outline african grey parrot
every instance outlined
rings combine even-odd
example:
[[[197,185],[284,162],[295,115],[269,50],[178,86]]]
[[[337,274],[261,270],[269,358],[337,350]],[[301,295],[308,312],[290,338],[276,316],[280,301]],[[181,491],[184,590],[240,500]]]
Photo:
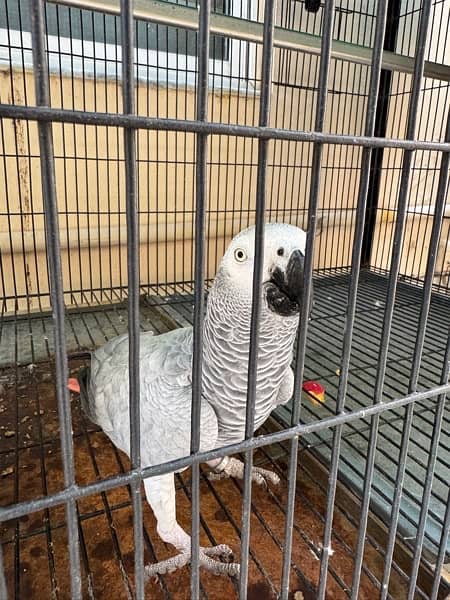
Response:
[[[247,394],[247,376],[249,348],[255,228],[251,227],[238,234],[231,242],[223,258],[209,294],[204,322],[204,334],[200,450],[206,450],[241,441],[244,437]],[[262,425],[275,406],[287,402],[293,394],[293,375],[291,365],[302,293],[306,233],[299,228],[285,224],[272,223],[265,226],[263,278],[255,414],[255,430]],[[190,455],[192,341],[193,329],[187,326],[155,337],[151,332],[142,333],[140,343],[141,416],[141,456],[143,467]],[[129,454],[130,446],[128,371],[128,336],[123,335],[110,341],[92,355],[86,402],[89,417],[100,426],[116,446]],[[170,473],[146,479],[144,483],[146,496],[156,517],[158,534],[166,542],[174,545],[180,552],[176,557],[145,567],[148,576],[173,570],[190,562],[190,537],[178,524],[176,518],[174,476]],[[210,557],[231,554],[231,550],[224,545],[200,549],[200,564],[217,573],[237,574],[239,564],[219,562]],[[243,477],[244,464],[237,459],[227,457],[211,461],[208,465],[220,476]],[[258,484],[268,479],[276,484],[279,478],[271,472],[254,466],[252,477]]]

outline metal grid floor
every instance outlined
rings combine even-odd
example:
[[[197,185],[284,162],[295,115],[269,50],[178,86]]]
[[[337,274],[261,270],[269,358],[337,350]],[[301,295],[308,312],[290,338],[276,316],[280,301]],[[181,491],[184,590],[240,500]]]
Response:
[[[53,385],[51,316],[29,316],[2,321],[0,344],[0,452],[0,505],[30,499],[63,488],[58,425]],[[113,588],[118,599],[130,597],[133,587],[132,514],[129,492],[125,487],[78,501],[79,525],[86,597],[105,598]],[[63,506],[2,524],[0,530],[11,596],[41,598],[70,596]],[[330,457],[331,431],[302,438],[294,538],[292,592],[301,591],[305,598],[314,598],[314,586],[317,582],[326,497],[326,467]],[[279,588],[287,485],[285,463],[288,445],[279,444],[268,453],[263,449],[256,452],[256,463],[270,463],[283,479],[279,489],[254,489],[253,501],[249,598],[274,598]],[[335,406],[348,277],[347,273],[318,279],[308,346],[306,377],[325,383],[327,400],[323,406],[304,400],[303,420],[308,421],[331,415]],[[329,598],[346,598],[351,581],[358,515],[348,502],[346,488],[357,493],[361,489],[369,422],[360,421],[344,429],[340,468],[344,502],[338,502],[333,535],[333,553],[330,562]],[[386,286],[385,277],[364,272],[361,279],[347,406],[349,411],[371,401]],[[240,516],[243,488],[240,482],[231,480],[211,483],[202,475],[201,510],[203,543],[227,543],[239,553]],[[84,307],[67,312],[67,343],[71,369],[76,370],[85,359],[83,352],[126,330],[127,303],[112,302],[108,305]],[[406,393],[421,291],[403,283],[398,291],[385,392],[388,399]],[[105,436],[81,415],[78,401],[72,401],[77,479],[81,485],[120,472],[129,466],[126,457],[114,448]],[[413,539],[434,414],[424,403],[416,405],[400,527],[405,544]],[[403,414],[401,410],[382,415],[374,484],[373,512],[385,519],[395,471]],[[173,288],[165,299],[146,289],[141,300],[141,327],[159,333],[192,322],[192,299],[187,288]],[[445,338],[441,325],[449,320],[450,300],[436,296],[432,303],[420,381],[427,386],[438,384]],[[448,426],[443,428],[426,537],[427,560],[431,563],[445,504],[444,492],[449,478]],[[383,569],[383,553],[378,536],[369,527],[361,598],[372,598]],[[186,569],[148,583],[151,598],[189,597],[189,573]],[[152,513],[145,502],[146,560],[162,560],[173,553],[157,536]],[[201,573],[203,598],[237,597],[237,581]],[[190,528],[190,484],[188,471],[178,477],[177,503],[181,525]],[[404,597],[407,578],[400,560],[395,562],[390,591],[394,599]],[[278,426],[289,420],[289,407],[280,409],[266,427]]]
[[[320,283],[309,338],[305,374],[307,378],[320,380],[326,388],[327,402],[323,405],[315,405],[305,402],[302,420],[308,422],[327,417],[334,413],[339,381],[339,369],[345,322],[346,297],[348,277],[342,277]],[[351,367],[345,408],[348,412],[371,405],[375,385],[387,282],[384,277],[367,272],[362,277],[359,293]],[[408,393],[409,376],[412,365],[421,301],[421,290],[408,284],[400,284],[395,306],[384,391],[384,400],[391,400]],[[415,405],[398,531],[406,544],[414,545],[425,479],[435,411],[433,405],[426,401]],[[405,409],[383,412],[380,418],[376,463],[373,485],[372,507],[385,522],[389,522],[400,448]],[[423,555],[432,564],[438,548],[445,513],[450,475],[450,407],[446,405],[425,537]],[[450,319],[450,298],[435,295],[431,304],[419,379],[419,390],[439,384],[447,339],[447,330]],[[365,458],[368,448],[370,421],[365,419],[344,427],[340,466],[340,477],[357,493],[363,489]],[[330,462],[332,431],[328,430],[303,437],[303,445],[313,450],[326,465]],[[289,405],[277,411],[282,424],[289,424]]]

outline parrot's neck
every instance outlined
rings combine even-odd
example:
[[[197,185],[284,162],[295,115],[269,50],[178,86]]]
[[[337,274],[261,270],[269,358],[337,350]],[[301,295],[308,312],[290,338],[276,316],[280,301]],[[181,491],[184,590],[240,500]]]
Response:
[[[248,360],[250,340],[251,300],[247,297],[240,297],[220,279],[216,279],[209,295],[204,327],[203,394],[216,411],[219,424],[219,434],[218,445],[237,442],[244,438],[247,394]],[[263,298],[261,310],[257,371],[255,414],[255,430],[264,422],[275,405],[280,386],[292,360],[293,347],[298,323],[298,317],[280,317],[268,309]]]

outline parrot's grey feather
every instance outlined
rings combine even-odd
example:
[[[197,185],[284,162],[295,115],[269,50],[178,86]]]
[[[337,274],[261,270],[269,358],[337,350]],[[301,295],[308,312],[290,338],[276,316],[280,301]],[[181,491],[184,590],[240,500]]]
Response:
[[[208,299],[205,331],[204,394],[217,413],[219,424],[218,446],[238,442],[244,439],[248,374],[248,360],[250,340],[250,315],[244,311],[238,314],[230,308],[229,304],[235,303],[236,299],[227,293],[226,286],[222,286],[218,274]],[[270,413],[277,404],[287,402],[292,396],[293,380],[289,374],[292,357],[292,350],[298,321],[297,317],[284,318],[275,316],[263,310],[261,316],[259,348],[257,367],[257,383],[255,411],[255,430],[264,423]],[[226,337],[217,333],[219,331],[233,332]]]
[[[192,391],[191,380],[192,341],[192,327],[172,331],[155,337],[150,331],[140,335],[141,435],[141,454],[143,467],[188,455],[190,451],[190,430]],[[91,364],[91,379],[89,391],[90,410],[95,420],[116,445],[129,454],[130,427],[129,423],[128,380],[128,336],[124,335],[112,340],[93,354]],[[200,448],[205,449],[213,446],[217,437],[217,421],[214,411],[206,401],[201,402],[201,437]]]
[[[286,370],[280,385],[278,395],[275,401],[275,406],[282,404],[286,404],[293,396],[294,386],[294,374],[291,367],[288,367]]]
[[[203,332],[204,337],[200,435],[200,451],[241,441],[245,433],[251,320],[255,230],[251,228],[237,235],[227,249],[209,294]],[[295,227],[283,224],[266,225],[263,272],[263,285],[259,326],[254,429],[262,425],[274,407],[289,400],[293,391],[293,374],[290,367],[297,328],[302,294],[302,273],[306,240],[306,233]],[[140,407],[141,457],[143,466],[159,464],[190,454],[192,383],[191,377],[193,329],[188,327],[157,336],[144,332],[140,339]],[[124,335],[112,340],[92,354],[88,412],[116,445],[129,455],[130,451],[128,336]],[[174,474],[168,473],[144,480],[146,495],[156,517],[158,533],[163,540],[177,547],[183,556],[169,565],[185,564],[190,556],[190,538],[176,521]],[[238,476],[243,474],[243,464],[238,461],[219,462],[215,459],[209,465],[229,475]],[[215,571],[236,573],[239,565],[231,564],[220,568],[209,558],[201,563]],[[253,474],[257,481],[277,481],[277,477],[257,469]],[[166,572],[167,562],[152,567],[152,572]]]

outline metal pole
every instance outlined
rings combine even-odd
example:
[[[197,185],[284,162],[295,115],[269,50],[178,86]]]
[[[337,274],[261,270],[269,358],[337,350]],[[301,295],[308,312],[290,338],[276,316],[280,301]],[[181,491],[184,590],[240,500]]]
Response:
[[[415,591],[421,556],[429,507],[437,457],[444,415],[446,400],[446,395],[444,394],[438,398],[438,403],[435,408],[435,416],[432,435],[429,452],[425,482],[422,494],[420,514],[417,529],[414,554],[410,577],[409,577],[408,600],[413,600],[415,596]],[[442,371],[441,381],[445,382],[449,380],[450,370],[450,328],[449,333]]]
[[[411,391],[416,391],[418,384],[420,368],[424,345],[434,276],[438,249],[447,195],[450,161],[450,153],[443,153],[441,161],[440,173],[432,227],[424,285],[422,303],[417,332],[414,357],[409,386]],[[445,396],[442,396],[436,409],[435,422],[430,446],[426,480],[423,492],[416,542],[408,594],[409,600],[413,598],[417,578],[427,516],[440,433],[441,431],[445,401]],[[450,358],[450,337],[447,343],[447,349],[444,360],[441,382],[445,383],[449,380]],[[445,136],[445,141],[450,141],[450,109],[447,116],[447,124]],[[408,439],[410,432],[406,432]]]
[[[194,300],[192,390],[191,433],[191,454],[198,453],[200,440],[200,430],[202,383],[203,321],[205,297],[205,216],[207,200],[207,167],[208,133],[197,133],[196,142],[196,194]],[[197,121],[206,122],[208,113],[209,30],[209,24],[211,9],[211,0],[201,0],[200,5],[197,50],[198,69],[196,117]],[[191,557],[191,597],[195,599],[199,597],[199,560],[200,530],[199,463],[192,463]]]
[[[127,244],[128,302],[129,362],[129,400],[130,422],[130,456],[133,469],[139,472],[141,468],[140,437],[140,325],[139,300],[140,276],[139,259],[139,231],[138,198],[136,168],[136,130],[128,127],[124,132],[126,200]],[[123,113],[131,115],[135,113],[134,48],[133,0],[121,0],[122,83]],[[133,514],[135,585],[135,594],[138,599],[144,598],[143,516],[142,507],[141,481],[137,479],[131,483]]]
[[[378,368],[375,392],[375,402],[381,402],[382,398],[391,331],[396,292],[402,252],[402,245],[406,216],[412,162],[414,150],[406,150],[403,159],[397,213],[397,220],[394,234],[388,292],[387,296],[378,364]],[[413,413],[413,404],[406,411],[399,460],[399,466],[395,486],[390,522],[389,538],[386,552],[385,565],[382,584],[381,599],[386,600],[395,542],[406,462],[410,429]],[[415,66],[408,116],[406,139],[414,139],[419,105],[424,66],[424,62],[429,21],[431,9],[431,0],[424,0],[419,27],[419,32],[415,56]]]
[[[64,300],[59,233],[52,130],[51,123],[38,122],[38,127],[43,201],[44,206],[51,302],[54,327],[55,350],[56,388],[65,489],[69,489],[75,487],[75,477],[70,400],[67,387],[68,373],[64,319]],[[29,10],[31,18],[32,42],[37,107],[50,107],[50,91],[46,50],[45,27],[45,8],[43,0],[30,0]],[[66,517],[68,537],[71,590],[72,599],[82,599],[77,513],[75,500],[71,498],[66,501]]]
[[[2,545],[0,542],[0,598],[5,599],[3,600],[8,600],[8,596],[5,575],[3,557]]]
[[[245,451],[250,449],[255,450],[261,447],[282,442],[290,439],[295,436],[304,436],[335,427],[339,425],[349,424],[364,418],[369,418],[380,413],[401,408],[417,402],[429,399],[434,399],[441,395],[450,393],[450,382],[421,392],[412,393],[404,397],[363,408],[353,412],[340,414],[317,421],[305,424],[299,424],[273,433],[260,435],[234,444],[212,450],[197,453],[196,455],[172,460],[162,464],[143,468],[142,472],[134,470],[82,486],[73,486],[51,495],[29,501],[21,502],[0,508],[0,522],[49,508],[57,506],[69,500],[82,498],[128,484],[135,480],[168,473],[180,470],[190,466],[195,462],[200,463]]]
[[[255,258],[253,276],[251,324],[250,325],[250,343],[248,369],[248,380],[246,414],[245,439],[253,438],[256,394],[260,315],[261,309],[261,292],[264,256],[264,230],[267,178],[267,169],[269,140],[258,140],[258,154],[256,206],[255,241]],[[275,14],[275,0],[265,0],[264,11],[263,53],[262,60],[260,109],[259,116],[259,127],[267,127],[269,123],[272,85],[274,20]],[[244,489],[242,513],[241,563],[239,593],[242,600],[247,598],[250,524],[252,481],[253,453],[249,449],[245,454],[244,481]]]
[[[321,165],[323,146],[322,142],[316,142],[313,151],[308,216],[308,232],[306,246],[304,274],[304,291],[298,332],[297,336],[298,342],[295,363],[293,403],[291,423],[294,427],[300,420],[302,384],[306,351],[306,347],[312,288],[313,258],[316,228],[317,210],[319,202]],[[328,77],[331,58],[331,50],[334,20],[334,1],[330,1],[325,4],[321,45],[321,52],[315,122],[314,130],[322,133],[324,126],[327,97]],[[298,442],[298,437],[293,437],[291,442],[290,449],[288,471],[289,484],[285,528],[285,541],[283,555],[281,594],[283,600],[288,598],[291,560],[297,474]]]
[[[370,165],[373,157],[371,148],[364,148],[361,161],[360,181],[355,228],[355,235],[352,253],[352,264],[344,341],[338,393],[338,413],[343,411],[347,388],[353,337],[353,331],[356,312],[359,276],[364,244],[365,218],[368,200]],[[376,126],[378,100],[378,93],[380,87],[382,50],[384,42],[388,5],[387,1],[381,0],[378,5],[373,55],[367,104],[367,114],[365,128],[365,135],[373,137]],[[363,494],[363,504],[355,555],[354,572],[352,587],[352,598],[357,598],[359,587],[369,507],[370,485],[365,477],[365,488]],[[336,478],[333,482],[332,493],[335,497],[337,477],[337,469],[339,458],[339,450],[336,451],[335,470]],[[369,455],[375,451],[375,444],[369,445]],[[340,438],[342,432],[340,428],[337,434]],[[340,439],[336,439],[336,445],[340,444]]]
[[[363,266],[370,266],[374,233],[376,222],[376,215],[379,197],[384,153],[384,147],[372,151],[370,163],[360,170],[364,176],[367,169],[370,176],[367,198],[361,261]],[[375,122],[369,135],[379,137],[385,137],[387,129],[393,71],[388,69],[382,69],[381,73],[378,78],[378,87],[375,91],[377,100],[376,105]],[[400,20],[401,0],[389,0],[387,4],[386,28],[382,50],[395,51]],[[372,101],[372,87],[369,92],[368,102]],[[381,49],[380,66],[382,63],[382,51]],[[376,50],[374,45],[374,55]]]
[[[113,113],[87,112],[43,107],[35,107],[7,104],[0,104],[0,116],[16,119],[35,120],[39,122],[54,122],[109,126],[160,131],[180,131],[188,133],[204,133],[236,137],[237,136],[250,138],[304,142],[316,142],[320,143],[378,148],[383,147],[395,148],[407,150],[425,150],[443,152],[450,152],[450,144],[441,142],[390,138],[381,138],[296,130],[277,128],[241,125],[231,125],[223,123],[201,122],[193,120],[184,120],[147,117],[135,115],[125,115]]]

